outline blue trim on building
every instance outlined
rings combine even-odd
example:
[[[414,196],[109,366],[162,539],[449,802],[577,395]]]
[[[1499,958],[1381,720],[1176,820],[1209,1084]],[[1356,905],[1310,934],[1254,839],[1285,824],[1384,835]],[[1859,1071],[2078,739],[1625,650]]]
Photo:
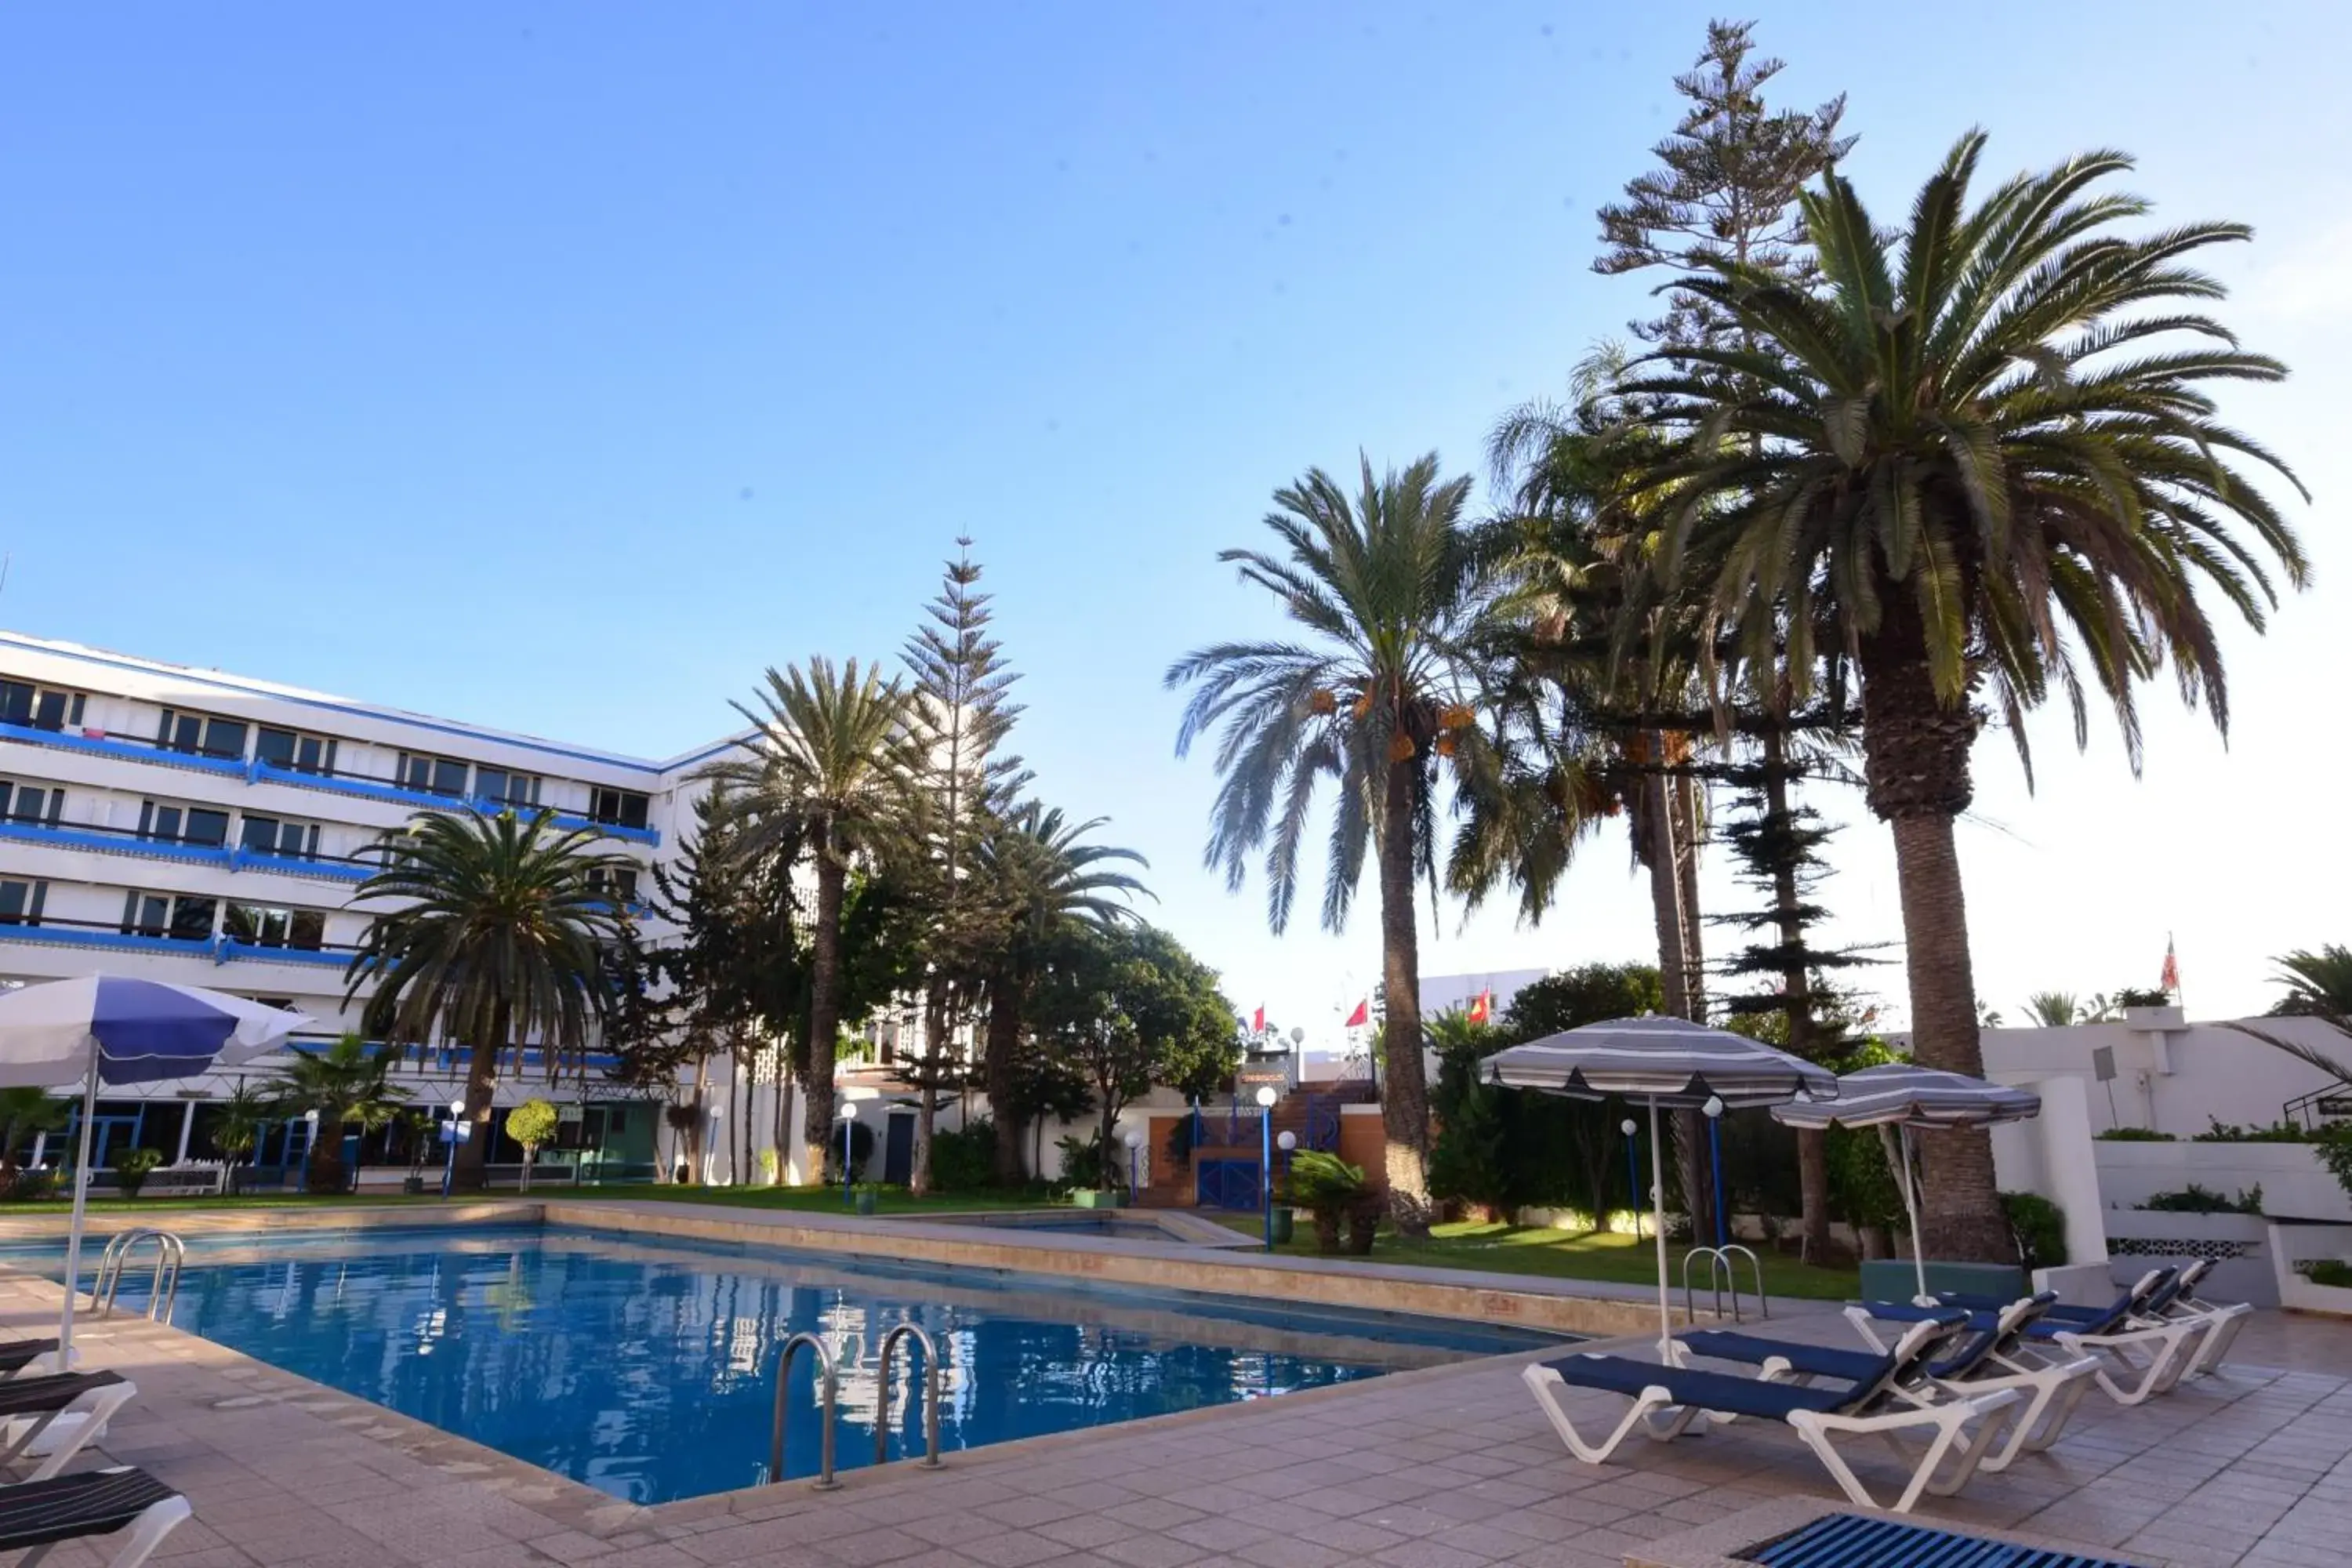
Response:
[[[0,821],[0,839],[219,868],[230,867],[233,854],[226,847],[189,845],[168,840],[85,831],[66,824],[58,826],[15,821]]]
[[[236,871],[250,871],[358,882],[373,874],[374,867],[341,861],[328,861],[266,853],[239,845],[229,854],[230,869]]]
[[[221,691],[423,730],[427,731],[488,742],[658,777],[664,770],[661,764],[646,760],[616,756],[360,704],[248,686],[208,676],[205,672],[83,650],[58,647],[16,635],[0,631],[0,646],[13,646],[32,652],[106,668],[151,675],[163,675]]]
[[[205,958],[216,957],[213,940],[149,936],[145,934],[17,923],[0,923],[0,940],[58,946],[71,946]]]
[[[487,816],[511,810],[522,813],[528,808],[484,797],[461,797],[439,795],[370,780],[283,768],[256,759],[248,767],[249,779],[348,795],[424,810],[454,811],[471,810]],[[658,847],[660,840],[659,831],[597,822],[575,812],[548,807],[551,822],[561,828],[587,828],[609,837]]]
[[[52,730],[0,721],[0,740],[172,767],[232,777],[245,777],[247,766],[243,760],[213,757],[85,733],[79,730]]]
[[[268,962],[346,967],[352,955],[348,952],[318,951],[257,944],[224,937],[219,940],[218,962]]]

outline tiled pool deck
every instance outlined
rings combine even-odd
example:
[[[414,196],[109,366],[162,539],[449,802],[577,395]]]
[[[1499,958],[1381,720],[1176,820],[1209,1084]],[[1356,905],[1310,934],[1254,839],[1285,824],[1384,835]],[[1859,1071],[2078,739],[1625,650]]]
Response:
[[[800,1484],[638,1509],[168,1328],[120,1320],[93,1326],[84,1345],[89,1363],[124,1371],[142,1391],[104,1444],[112,1459],[142,1465],[185,1491],[196,1510],[155,1561],[183,1568],[214,1565],[603,1564],[614,1568],[773,1564],[787,1568],[1022,1568],[1032,1563],[1299,1568],[1368,1562],[1400,1568],[1474,1568],[1499,1563],[1571,1568],[1686,1560],[1675,1538],[1793,1498],[1835,1496],[1811,1458],[1786,1433],[1741,1427],[1671,1446],[1635,1445],[1626,1464],[1586,1468],[1564,1453],[1518,1380],[1517,1360],[1477,1363],[960,1455],[936,1473],[904,1466],[848,1473],[841,1490],[821,1495]],[[2056,1447],[1920,1514],[2143,1563],[2327,1568],[2352,1561],[2352,1325],[2264,1313],[2240,1337],[2231,1370],[2134,1410],[2093,1394]],[[19,1276],[0,1279],[0,1332],[33,1334],[54,1318],[56,1287]],[[1819,1311],[1776,1320],[1768,1331],[1843,1344],[1850,1330]],[[48,1562],[76,1568],[105,1561],[97,1552],[68,1546]],[[1895,1468],[1864,1451],[1864,1479],[1889,1482]]]

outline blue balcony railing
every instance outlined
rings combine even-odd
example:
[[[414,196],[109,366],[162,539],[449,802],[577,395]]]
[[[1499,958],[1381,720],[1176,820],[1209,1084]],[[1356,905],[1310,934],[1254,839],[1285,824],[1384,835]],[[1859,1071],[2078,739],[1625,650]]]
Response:
[[[0,738],[37,746],[158,764],[231,777],[247,777],[247,764],[241,757],[225,757],[164,748],[156,743],[81,728],[51,729],[11,723],[0,723]]]
[[[179,938],[137,931],[127,932],[93,922],[68,922],[46,918],[38,923],[20,921],[0,922],[0,941],[44,945],[129,952],[155,955],[215,958],[215,942],[210,938]]]
[[[362,881],[374,870],[373,864],[342,857],[310,857],[268,853],[246,847],[186,842],[143,834],[133,828],[64,823],[55,824],[0,818],[0,842],[11,841],[239,871],[249,870],[349,882]]]

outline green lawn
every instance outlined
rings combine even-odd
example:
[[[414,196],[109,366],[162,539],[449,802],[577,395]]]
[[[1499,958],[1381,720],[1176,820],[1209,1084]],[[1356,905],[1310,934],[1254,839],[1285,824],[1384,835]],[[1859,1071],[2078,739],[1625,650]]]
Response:
[[[1436,1226],[1428,1243],[1411,1242],[1384,1231],[1370,1261],[1654,1286],[1656,1277],[1654,1242],[1618,1233],[1590,1234],[1549,1228],[1467,1222]],[[1858,1294],[1858,1273],[1810,1266],[1759,1250],[1769,1295],[1827,1300],[1848,1300]],[[1316,1256],[1314,1237],[1303,1222],[1293,1242],[1276,1250],[1293,1256]],[[1683,1247],[1669,1246],[1669,1279],[1679,1299]],[[1261,1222],[1253,1215],[1228,1215],[1224,1221],[1245,1234],[1258,1235]],[[1699,1299],[1707,1301],[1704,1262],[1693,1268]]]
[[[531,1198],[647,1201],[839,1213],[845,1209],[840,1188],[633,1185],[577,1187],[545,1185],[528,1194],[508,1188],[467,1196],[486,1201]],[[418,1197],[403,1194],[329,1195],[281,1193],[198,1197],[94,1198],[86,1205],[92,1215],[217,1212],[341,1205],[431,1205],[444,1203],[437,1190]],[[912,1197],[902,1188],[882,1188],[877,1194],[877,1212],[890,1214],[1047,1206],[1053,1200],[1042,1191]],[[0,1203],[0,1216],[52,1215],[62,1218],[70,1211],[63,1199]]]

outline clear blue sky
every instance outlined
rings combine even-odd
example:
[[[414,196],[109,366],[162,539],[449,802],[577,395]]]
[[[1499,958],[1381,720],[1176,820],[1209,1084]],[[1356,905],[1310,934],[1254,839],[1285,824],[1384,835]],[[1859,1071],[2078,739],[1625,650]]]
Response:
[[[1176,707],[1159,674],[1188,645],[1263,626],[1265,613],[1212,556],[1253,536],[1268,491],[1306,466],[1440,452],[1465,468],[1505,405],[1558,387],[1586,345],[1646,309],[1643,282],[1591,276],[1592,208],[1647,165],[1707,8],[1551,5],[13,5],[0,18],[0,546],[14,556],[0,624],[656,756],[712,737],[768,662],[894,652],[959,532],[976,537],[1030,710],[1018,737],[1051,796],[1151,855],[1165,921],[1226,972],[1234,1000],[1318,1028],[1375,968],[1376,929],[1267,939],[1257,887],[1233,900],[1197,864],[1209,773],[1170,754]],[[1955,133],[1985,123],[1998,171],[2104,143],[2134,150],[2163,215],[2244,217],[2263,237],[2227,266],[2253,292],[2230,313],[2301,374],[2231,410],[2304,464],[2321,498],[2304,516],[2322,576],[2266,645],[2241,636],[2235,749],[2163,712],[2137,785],[2104,736],[2078,764],[2051,723],[2042,796],[2028,799],[1998,738],[1979,750],[1984,818],[1965,837],[1984,990],[2006,1005],[2032,986],[2151,984],[2167,928],[2179,928],[2193,1011],[2255,1005],[2268,952],[2337,939],[2348,858],[2328,773],[2341,762],[2336,527],[2348,313],[2333,273],[2352,237],[2343,12],[2332,5],[2039,5],[1937,12],[1877,5],[1759,7],[1785,102],[1850,93],[1851,171],[1890,221]],[[1541,931],[1448,912],[1432,926],[1430,973],[1641,955],[1651,943],[1621,841],[1601,840]],[[1882,831],[1848,833],[1828,897],[1853,941],[1895,934]]]

